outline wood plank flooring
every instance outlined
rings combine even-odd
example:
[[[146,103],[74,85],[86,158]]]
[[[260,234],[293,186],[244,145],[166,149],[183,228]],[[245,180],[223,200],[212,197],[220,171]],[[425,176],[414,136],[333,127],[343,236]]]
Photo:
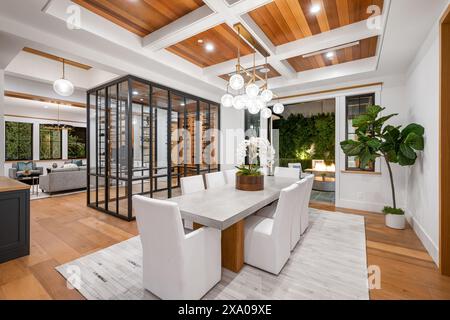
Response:
[[[128,223],[86,207],[86,195],[82,193],[67,196],[31,201],[31,256],[0,264],[0,299],[84,299],[77,291],[67,289],[65,281],[53,267],[63,264],[90,253],[130,238],[138,234],[135,222]],[[371,299],[450,299],[450,279],[441,275],[415,234],[410,228],[403,231],[391,230],[384,226],[384,217],[377,214],[340,209],[337,211],[363,215],[366,221],[368,264],[380,266],[382,274],[381,282],[382,290],[371,290]],[[324,210],[336,211],[333,206],[311,203],[311,207]]]

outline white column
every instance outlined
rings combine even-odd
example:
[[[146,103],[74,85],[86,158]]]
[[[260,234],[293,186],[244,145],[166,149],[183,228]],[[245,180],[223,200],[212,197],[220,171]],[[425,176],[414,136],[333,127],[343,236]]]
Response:
[[[39,121],[33,121],[33,160],[35,161],[39,161],[40,159],[40,125]]]
[[[4,111],[5,107],[4,102],[4,70],[0,70],[0,175],[6,175],[4,171],[5,171],[5,128]]]
[[[62,130],[62,159],[68,159],[68,131],[69,130],[66,129]]]

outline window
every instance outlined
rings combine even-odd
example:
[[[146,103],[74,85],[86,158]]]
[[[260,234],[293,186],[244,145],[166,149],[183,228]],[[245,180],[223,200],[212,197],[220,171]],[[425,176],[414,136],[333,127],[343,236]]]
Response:
[[[375,94],[365,94],[367,95],[352,96],[346,98],[346,139],[351,139],[355,140],[357,139],[353,125],[353,119],[357,118],[360,115],[366,113],[368,107],[375,104]],[[356,157],[346,157],[346,171],[368,171],[375,172],[375,165],[372,161],[365,169],[361,169],[359,165],[359,159]]]
[[[247,109],[245,112],[245,130],[246,138],[253,137],[259,137],[260,133],[260,115],[259,113],[255,115],[250,113]]]
[[[86,156],[86,128],[75,127],[68,129],[68,159],[84,159]]]
[[[5,124],[5,141],[6,139],[5,151],[6,161],[33,160],[33,124],[29,123],[11,122],[7,121]]]
[[[62,130],[56,125],[44,125],[40,124],[40,160],[51,160],[62,159],[62,143],[61,134]]]

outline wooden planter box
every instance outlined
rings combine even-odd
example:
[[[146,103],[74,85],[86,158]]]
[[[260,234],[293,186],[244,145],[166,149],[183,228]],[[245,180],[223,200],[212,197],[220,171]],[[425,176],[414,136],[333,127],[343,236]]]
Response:
[[[236,189],[244,191],[259,191],[264,190],[264,177],[263,175],[259,176],[242,176],[237,174],[236,177]]]

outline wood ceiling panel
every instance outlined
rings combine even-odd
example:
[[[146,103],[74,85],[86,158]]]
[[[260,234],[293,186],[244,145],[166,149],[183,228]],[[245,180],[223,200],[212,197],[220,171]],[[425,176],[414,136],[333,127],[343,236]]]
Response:
[[[237,58],[238,47],[240,42],[241,56],[244,56],[253,53],[254,51],[246,42],[239,38],[236,32],[226,24],[222,24],[215,27],[190,38],[182,41],[166,49],[167,50],[203,68]],[[208,52],[204,47],[209,43],[215,46],[213,52]],[[200,39],[204,42],[202,44],[198,43]]]
[[[249,13],[250,16],[272,42],[276,46],[328,31],[351,24],[366,20],[373,14],[367,13],[367,8],[372,5],[379,6],[382,11],[385,0],[276,0],[264,6],[260,7]],[[312,5],[319,5],[322,9],[316,14],[310,12]]]
[[[269,65],[266,67],[270,69],[270,70],[268,74],[268,79],[278,77],[282,75],[274,68],[270,65]],[[229,80],[230,76],[229,74],[224,74],[219,77],[227,81]],[[257,72],[257,73],[259,76],[264,78],[265,76],[265,74],[258,71]],[[247,83],[250,79],[244,74],[243,75],[245,80]],[[257,66],[257,70],[263,67],[265,66]]]
[[[97,14],[139,36],[143,37],[165,26],[187,14],[199,8],[204,5],[203,0],[135,0],[131,1],[117,0],[73,0],[71,1]]]
[[[288,59],[288,61],[297,72],[301,72],[309,70],[322,68],[322,67],[334,65],[372,57],[376,55],[378,41],[378,37],[374,37],[366,39],[360,41],[359,45],[353,47],[336,50],[329,50],[335,52],[335,57],[331,60],[326,57],[325,54],[320,54],[308,57],[301,56]]]

